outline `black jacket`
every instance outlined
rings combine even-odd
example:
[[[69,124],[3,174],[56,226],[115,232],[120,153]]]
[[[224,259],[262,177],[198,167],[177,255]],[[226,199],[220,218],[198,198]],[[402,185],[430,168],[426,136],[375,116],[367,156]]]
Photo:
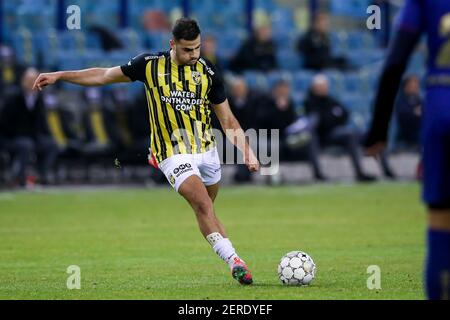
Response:
[[[38,135],[43,134],[48,134],[48,130],[46,124],[44,111],[45,111],[42,97],[39,93],[36,99],[33,108],[28,109],[26,105],[25,94],[21,91],[17,91],[6,98],[4,107],[0,115],[0,133],[8,138],[23,137],[27,137],[34,138]]]
[[[398,128],[397,137],[399,141],[415,145],[418,145],[420,142],[421,114],[416,112],[416,108],[421,109],[422,101],[420,96],[412,95],[407,95],[403,93],[400,94],[395,107]]]
[[[310,91],[304,103],[305,111],[307,115],[316,115],[318,118],[318,124],[317,131],[320,138],[322,140],[326,139],[327,135],[335,128],[342,125],[346,125],[349,117],[349,114],[345,107],[342,106],[342,104],[330,96],[320,96],[316,95]]]
[[[298,50],[303,54],[304,62],[304,67],[308,69],[319,70],[327,68],[332,60],[330,40],[327,34],[323,34],[312,30],[310,30],[299,40],[298,45]]]
[[[294,104],[292,100],[290,100],[287,108],[281,111],[277,106],[275,99],[271,96],[266,96],[260,106],[259,115],[259,127],[266,129],[280,129],[280,138],[283,139],[285,135],[284,133],[285,129],[297,119]]]
[[[245,42],[236,55],[230,62],[230,70],[240,73],[246,70],[250,70],[269,71],[277,68],[276,53],[276,47],[273,41],[262,42],[258,42],[255,38],[256,37],[252,37]]]
[[[242,128],[245,130],[252,128],[256,129],[258,128],[257,119],[257,114],[260,104],[260,100],[261,94],[250,89],[245,100],[246,101],[238,101],[230,94],[229,101],[230,107],[233,113],[238,120]]]

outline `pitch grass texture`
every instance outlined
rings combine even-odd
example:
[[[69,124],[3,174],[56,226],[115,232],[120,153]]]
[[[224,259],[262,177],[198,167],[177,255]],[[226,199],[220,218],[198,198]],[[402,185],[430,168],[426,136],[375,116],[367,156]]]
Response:
[[[208,243],[201,237],[191,207],[171,189],[131,189],[76,191],[62,191],[50,190],[32,193],[0,193],[0,299],[423,299],[423,270],[425,230],[425,210],[420,201],[419,186],[415,184],[387,184],[373,185],[323,185],[280,187],[275,188],[246,186],[222,188],[216,201],[216,212],[224,224],[234,245],[253,273],[254,284],[245,288],[232,279],[229,269],[214,253]],[[285,287],[277,279],[277,266],[281,257],[291,250],[301,250],[311,254],[317,266],[317,277],[309,287]],[[68,290],[66,284],[69,275],[65,272],[70,264],[81,267],[81,290]],[[378,265],[381,270],[381,290],[368,290],[367,285],[369,265]]]

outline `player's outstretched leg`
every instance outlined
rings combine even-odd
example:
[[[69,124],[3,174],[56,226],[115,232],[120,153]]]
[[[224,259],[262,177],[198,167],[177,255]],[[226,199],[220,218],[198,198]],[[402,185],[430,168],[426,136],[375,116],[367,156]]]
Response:
[[[213,203],[208,193],[206,188],[198,176],[192,175],[183,182],[178,191],[189,203],[193,209],[196,215],[200,230],[205,238],[211,245],[214,251],[227,263],[231,270],[233,278],[242,284],[252,284],[252,277],[250,272],[244,261],[238,256],[231,242],[227,237],[224,229],[220,222],[217,218],[214,213]]]

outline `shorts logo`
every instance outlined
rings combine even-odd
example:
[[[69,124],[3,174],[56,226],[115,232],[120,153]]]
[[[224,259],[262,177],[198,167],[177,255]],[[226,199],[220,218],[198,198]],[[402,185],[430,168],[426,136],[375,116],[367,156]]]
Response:
[[[169,174],[169,183],[173,186],[175,183],[175,179],[173,175],[171,174]]]
[[[188,163],[184,164],[182,164],[173,170],[173,174],[178,178],[180,175],[189,171],[192,171],[192,165]]]
[[[197,71],[192,71],[192,78],[193,82],[197,85],[200,85],[202,81],[201,80],[201,73]]]

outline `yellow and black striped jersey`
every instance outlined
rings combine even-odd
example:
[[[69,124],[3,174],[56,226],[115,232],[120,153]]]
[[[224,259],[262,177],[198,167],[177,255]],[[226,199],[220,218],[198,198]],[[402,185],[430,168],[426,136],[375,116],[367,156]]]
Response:
[[[143,54],[139,55],[126,64],[121,66],[122,72],[133,81],[140,81],[145,83],[150,123],[150,147],[158,163],[175,154],[192,153],[190,154],[203,153],[212,149],[215,145],[215,140],[211,128],[211,105],[223,103],[226,99],[222,77],[214,66],[204,58],[200,58],[195,65],[178,65],[171,59],[170,52],[166,51],[158,54]]]

